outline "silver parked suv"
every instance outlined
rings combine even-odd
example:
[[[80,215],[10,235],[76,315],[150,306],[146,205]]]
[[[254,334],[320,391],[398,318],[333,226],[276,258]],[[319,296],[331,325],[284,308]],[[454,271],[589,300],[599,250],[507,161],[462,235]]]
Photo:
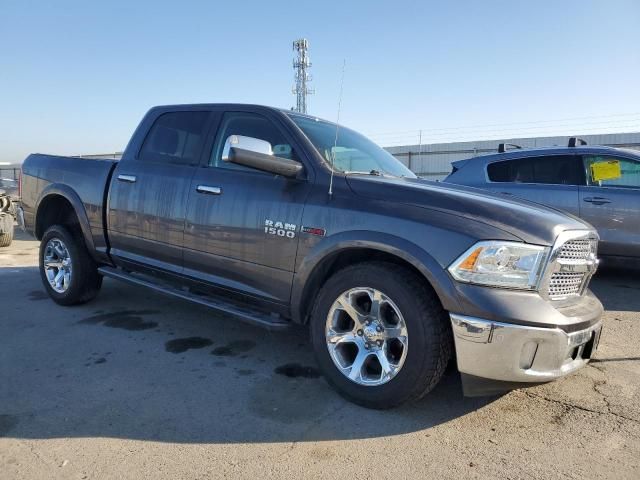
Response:
[[[581,139],[571,138],[568,147],[554,147],[522,150],[518,146],[508,151],[502,143],[497,153],[454,162],[452,172],[443,182],[472,186],[522,198],[566,211],[592,224],[598,231],[600,238],[598,252],[605,264],[628,265],[640,265],[640,152],[599,146],[587,146]]]

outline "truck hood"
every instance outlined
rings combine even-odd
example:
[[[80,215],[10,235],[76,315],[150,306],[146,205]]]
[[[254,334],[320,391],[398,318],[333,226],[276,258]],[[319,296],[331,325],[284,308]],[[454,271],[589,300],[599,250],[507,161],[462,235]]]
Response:
[[[517,237],[527,243],[551,246],[559,233],[566,230],[593,230],[593,228],[581,220],[569,214],[534,203],[470,187],[429,181],[421,179],[400,178],[352,174],[347,176],[347,182],[354,193],[360,196],[415,206],[447,213],[466,219],[490,225]]]

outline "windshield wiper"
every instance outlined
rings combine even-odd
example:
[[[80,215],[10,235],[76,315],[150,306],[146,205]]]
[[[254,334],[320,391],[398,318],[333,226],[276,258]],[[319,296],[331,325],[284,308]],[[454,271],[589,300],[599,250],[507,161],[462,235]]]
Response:
[[[373,169],[369,171],[346,171],[343,173],[348,174],[360,174],[364,175],[381,176],[393,176],[393,175],[374,169]]]

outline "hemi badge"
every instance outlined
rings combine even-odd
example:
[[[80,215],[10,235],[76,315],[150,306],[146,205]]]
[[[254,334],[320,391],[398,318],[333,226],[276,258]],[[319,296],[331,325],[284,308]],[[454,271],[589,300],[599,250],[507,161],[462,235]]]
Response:
[[[325,236],[326,232],[326,230],[322,228],[308,227],[304,226],[302,227],[301,228],[301,232],[319,236]]]

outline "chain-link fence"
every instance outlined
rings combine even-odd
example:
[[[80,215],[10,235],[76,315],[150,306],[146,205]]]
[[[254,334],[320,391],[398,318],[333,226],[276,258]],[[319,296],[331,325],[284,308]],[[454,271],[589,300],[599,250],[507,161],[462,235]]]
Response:
[[[12,165],[10,166],[0,166],[0,190],[4,190],[7,194],[14,198],[18,197],[20,174],[21,176],[21,168],[18,166]]]

